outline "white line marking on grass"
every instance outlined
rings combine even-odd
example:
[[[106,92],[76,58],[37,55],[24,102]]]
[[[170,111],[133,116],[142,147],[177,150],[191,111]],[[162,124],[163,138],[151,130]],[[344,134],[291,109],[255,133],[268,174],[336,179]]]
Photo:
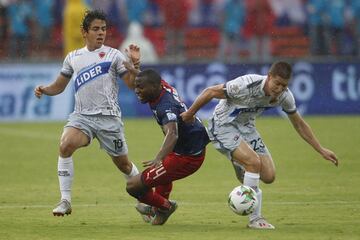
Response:
[[[360,204],[360,201],[322,201],[306,202],[301,201],[297,202],[266,202],[266,205],[334,205],[338,204],[345,205],[355,205],[353,206]],[[98,207],[114,207],[118,206],[123,207],[134,207],[136,203],[108,203],[110,204],[104,203],[105,204],[98,203],[100,204],[74,204],[71,206],[79,208]],[[55,206],[53,205],[37,205],[33,204],[35,205],[0,205],[0,209],[6,209],[27,208],[51,208]],[[222,202],[205,202],[201,203],[191,202],[183,202],[179,201],[178,203],[181,205],[198,206],[204,206],[223,205],[227,205],[226,201]]]

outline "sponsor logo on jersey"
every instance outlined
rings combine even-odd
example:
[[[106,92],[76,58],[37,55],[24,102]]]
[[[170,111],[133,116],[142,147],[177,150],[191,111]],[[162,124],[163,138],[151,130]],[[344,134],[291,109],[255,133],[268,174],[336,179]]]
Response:
[[[92,66],[89,68],[79,73],[75,80],[75,91],[78,91],[79,88],[92,80],[93,80],[100,76],[108,73],[111,63],[112,62],[102,62],[102,63]]]
[[[272,107],[254,107],[252,108],[238,108],[233,111],[230,115],[231,117],[235,117],[239,114],[244,113],[254,113],[261,112],[270,108]]]

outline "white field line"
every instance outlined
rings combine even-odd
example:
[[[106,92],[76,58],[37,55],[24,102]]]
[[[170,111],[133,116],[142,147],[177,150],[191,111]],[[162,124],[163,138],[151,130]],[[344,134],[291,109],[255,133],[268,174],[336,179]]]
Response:
[[[59,135],[49,134],[48,132],[44,131],[41,132],[37,131],[26,130],[22,129],[10,128],[6,128],[0,127],[0,136],[6,135],[9,136],[13,136],[27,138],[33,139],[50,140],[54,140],[59,141],[60,137],[60,133]]]
[[[265,202],[266,205],[294,205],[335,205],[339,204],[344,205],[351,205],[355,206],[360,204],[360,201],[322,201],[306,202],[300,201],[298,202]],[[74,204],[71,206],[79,208],[100,207],[131,207],[135,206],[135,203],[112,203],[106,204],[108,203],[100,204]],[[6,209],[29,208],[51,208],[55,205],[46,205],[48,204],[40,205],[23,205],[1,204],[0,209]],[[205,202],[201,203],[189,202],[177,202],[181,205],[196,206],[218,206],[228,204],[225,202]]]

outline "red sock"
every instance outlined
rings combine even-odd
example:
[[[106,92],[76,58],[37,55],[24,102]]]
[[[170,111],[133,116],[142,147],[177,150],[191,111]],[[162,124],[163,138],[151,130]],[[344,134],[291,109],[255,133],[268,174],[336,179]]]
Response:
[[[165,198],[168,199],[172,189],[172,183],[165,185],[160,185],[155,187],[155,191],[158,195],[159,194]]]
[[[165,198],[151,189],[145,193],[142,197],[138,199],[139,201],[152,206],[162,209],[169,209],[170,207],[170,202]]]

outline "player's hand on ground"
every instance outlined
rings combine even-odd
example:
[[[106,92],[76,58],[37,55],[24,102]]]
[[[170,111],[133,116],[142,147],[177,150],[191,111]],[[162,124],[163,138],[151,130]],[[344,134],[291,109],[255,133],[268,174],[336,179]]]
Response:
[[[335,153],[328,149],[324,148],[323,147],[321,154],[325,159],[331,162],[336,166],[338,166],[338,160],[336,155],[335,154]]]
[[[162,161],[158,159],[154,159],[154,160],[147,161],[143,161],[143,167],[155,167],[159,166],[162,162]]]
[[[195,120],[195,116],[188,111],[181,113],[180,115],[182,119],[185,123],[193,123]]]
[[[140,52],[140,48],[136,45],[131,43],[127,49],[125,49],[126,53],[131,60],[134,66],[136,67],[140,65],[140,58],[141,56]]]
[[[41,97],[43,94],[43,89],[44,87],[40,85],[41,86],[36,86],[34,90],[34,94],[37,98],[41,98]]]

